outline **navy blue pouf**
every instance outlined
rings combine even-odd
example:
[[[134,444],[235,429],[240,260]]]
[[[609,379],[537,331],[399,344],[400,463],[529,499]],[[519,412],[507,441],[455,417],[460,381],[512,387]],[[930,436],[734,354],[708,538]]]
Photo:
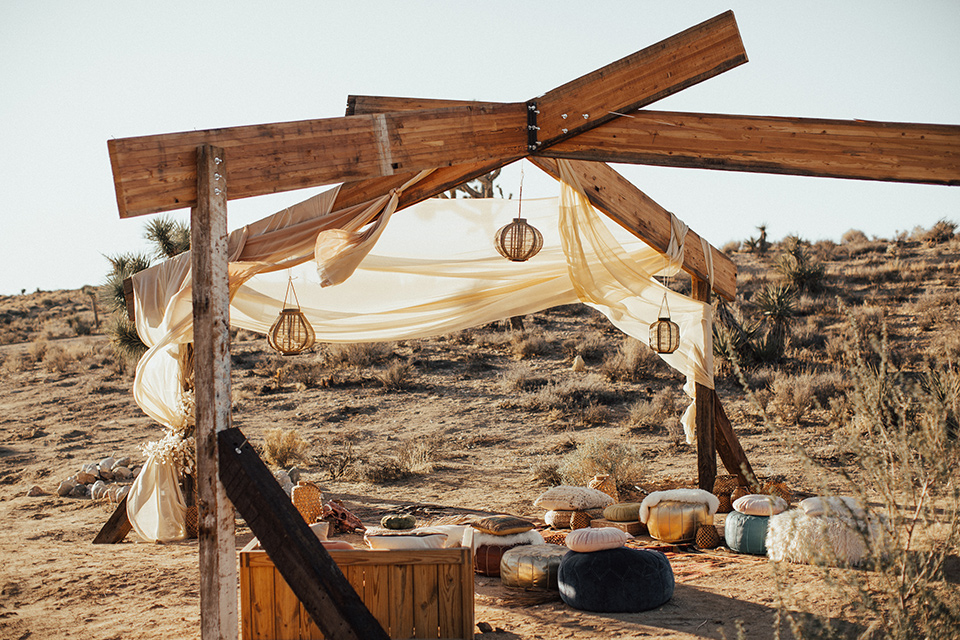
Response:
[[[559,566],[558,581],[561,598],[565,604],[579,610],[609,613],[623,613],[644,611],[661,606],[672,597],[675,584],[673,572],[669,562],[665,555],[657,551],[619,548],[583,553],[571,551],[564,556]]]
[[[724,530],[725,543],[728,548],[735,552],[756,555],[766,555],[766,547],[765,543],[769,518],[768,516],[749,515],[734,511],[727,514]]]

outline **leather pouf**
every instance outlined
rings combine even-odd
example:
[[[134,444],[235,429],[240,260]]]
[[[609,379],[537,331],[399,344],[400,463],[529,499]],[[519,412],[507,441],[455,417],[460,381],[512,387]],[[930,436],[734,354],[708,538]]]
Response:
[[[474,561],[474,565],[475,573],[483,575],[496,577],[500,575],[500,565],[503,554],[508,550],[519,545],[512,545],[504,546],[496,545],[481,545],[475,550]]]
[[[758,555],[766,555],[766,539],[769,520],[769,516],[762,516],[748,515],[735,511],[728,514],[726,518],[724,533],[726,546],[733,551],[740,553]]]
[[[713,524],[713,518],[706,504],[664,500],[649,509],[646,525],[650,536],[663,542],[672,543],[686,543],[695,541],[697,527],[701,524]]]
[[[558,573],[561,560],[569,551],[568,547],[552,544],[522,545],[510,549],[503,553],[500,564],[500,575],[502,583],[507,586],[529,588],[558,590]]]
[[[620,547],[613,549],[583,553],[571,551],[564,556],[559,567],[558,582],[561,598],[565,604],[579,610],[609,613],[623,613],[638,612],[656,608],[668,601],[673,596],[675,583],[672,569],[665,555],[657,551]]]

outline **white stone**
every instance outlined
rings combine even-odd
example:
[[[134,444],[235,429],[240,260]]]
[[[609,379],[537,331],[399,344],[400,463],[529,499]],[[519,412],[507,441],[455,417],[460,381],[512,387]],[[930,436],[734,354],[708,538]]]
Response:
[[[574,358],[571,369],[575,372],[581,372],[585,370],[585,363],[583,358],[579,354]]]
[[[114,476],[114,480],[123,480],[130,479],[133,475],[130,469],[124,466],[116,466],[112,469]]]
[[[99,469],[99,475],[103,480],[110,481],[114,479],[115,475],[113,469]]]
[[[81,470],[76,477],[78,484],[84,485],[92,483],[97,480],[97,475],[86,470]]]
[[[131,462],[129,456],[125,456],[120,458],[115,461],[115,467],[129,467]]]
[[[47,494],[39,485],[33,485],[27,493],[27,497],[37,497],[42,496]]]
[[[111,470],[115,466],[116,462],[113,457],[106,457],[99,462],[98,466],[101,471],[106,470]]]
[[[115,499],[118,503],[125,497],[126,497],[130,490],[130,485],[125,485],[118,488]]]
[[[93,484],[90,490],[90,494],[93,499],[101,499],[107,496],[107,486],[103,481],[99,480]]]
[[[57,494],[62,497],[69,495],[72,490],[76,487],[76,483],[68,479],[61,482],[60,483],[57,489]]]

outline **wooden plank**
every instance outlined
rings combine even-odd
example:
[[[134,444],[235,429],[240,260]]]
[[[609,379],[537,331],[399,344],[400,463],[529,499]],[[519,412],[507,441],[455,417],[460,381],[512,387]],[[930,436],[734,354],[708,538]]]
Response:
[[[462,565],[443,565],[438,567],[438,583],[439,587],[438,610],[439,638],[453,638],[462,637],[460,625],[462,618],[462,588],[461,573]]]
[[[665,253],[670,242],[671,232],[670,213],[610,167],[598,162],[571,161],[592,205],[658,251]],[[365,112],[369,109],[382,109],[401,110],[425,104],[473,104],[461,101],[382,97],[378,96],[351,96],[354,108]],[[722,252],[710,245],[714,274],[714,288],[718,294],[732,301],[736,294],[736,265]],[[683,269],[693,276],[709,282],[710,276],[699,235],[691,230],[686,238]],[[547,153],[536,153],[527,159],[559,181],[560,174],[555,161],[545,157]],[[345,199],[342,206],[338,194],[337,207],[355,205],[354,198]],[[376,189],[366,188],[362,192],[368,198],[377,193]],[[475,173],[470,179],[484,173]]]
[[[759,485],[755,474],[738,440],[717,394],[714,394],[714,417],[716,429],[716,447],[722,461],[729,474],[737,475],[742,486],[747,486],[759,491]]]
[[[235,427],[219,433],[221,475],[228,495],[276,567],[325,636],[329,638],[353,638],[357,640],[385,640],[389,637],[366,607],[343,573],[297,511],[243,434]]]
[[[462,106],[432,110],[373,114],[127,138],[108,141],[120,216],[127,217],[191,206],[195,200],[195,148],[206,143],[227,149],[232,159],[228,175],[231,199],[284,191],[353,179],[357,180],[461,163],[514,158],[529,152],[526,103],[489,106]],[[732,12],[727,12],[535,98],[538,114],[537,148],[542,148],[619,116],[615,113],[640,108],[747,61]]]
[[[716,449],[714,420],[714,389],[699,383],[695,383],[695,422],[697,442],[698,476],[698,488],[712,493],[717,472]],[[710,303],[710,287],[709,283],[694,276],[691,280],[691,297],[695,300],[708,304]]]
[[[414,595],[413,591],[414,569],[413,565],[394,565],[390,567],[393,596],[390,605],[390,633],[392,638],[400,640],[414,637]]]
[[[468,529],[462,542],[465,548],[462,550],[463,556],[460,563],[460,579],[462,584],[461,593],[462,600],[461,605],[462,619],[460,637],[469,640],[474,637],[475,610],[475,583],[473,554],[472,529]]]
[[[260,567],[249,570],[249,593],[251,614],[250,635],[251,640],[274,640],[275,636],[274,622],[276,617],[271,614],[275,611],[275,581],[276,573],[272,567]]]
[[[93,544],[115,544],[121,542],[132,529],[132,525],[128,519],[127,512],[126,495],[119,503],[111,516],[101,529],[93,540]]]
[[[438,638],[439,623],[438,612],[438,567],[428,565],[417,565],[413,567],[414,579],[414,629],[416,638]]]
[[[383,114],[226,128],[109,140],[108,145],[115,171],[118,204],[122,218],[192,206],[195,201],[195,148],[206,143],[224,148],[232,157],[226,178],[230,181],[230,199],[243,198],[354,179],[382,176],[492,158],[513,157],[523,152],[527,144],[525,104],[519,103],[485,108],[463,107],[397,114]]]
[[[665,254],[671,238],[671,214],[609,166],[601,163],[571,160],[574,172],[584,186],[587,197],[593,206],[658,251]],[[713,261],[713,290],[728,300],[733,300],[736,295],[736,266],[725,254],[708,244]],[[683,271],[707,282],[711,281],[700,237],[695,231],[689,229],[685,241]],[[532,156],[528,160],[555,178],[560,181],[560,172],[555,159]]]
[[[610,162],[751,172],[932,184],[960,185],[960,126],[843,120],[649,111],[637,111],[550,147],[542,152],[550,157]]]
[[[275,571],[275,620],[275,640],[301,640],[301,623],[300,616],[301,604],[290,587],[279,573]]]
[[[386,564],[364,567],[364,601],[371,612],[389,634],[390,616],[389,598],[390,590],[390,571]]]
[[[250,567],[248,563],[248,559],[245,554],[240,554],[239,562],[240,568],[240,596],[241,628],[242,638],[245,640],[254,638],[253,629],[253,620],[254,616],[252,608],[253,596],[251,584],[251,580]]]
[[[201,637],[206,640],[238,637],[236,548],[233,511],[219,478],[217,433],[229,426],[231,408],[229,334],[229,306],[227,244],[226,182],[224,178],[226,161],[223,150],[215,147],[204,146],[196,150],[195,188],[197,203],[191,214],[193,320],[195,351],[196,438],[201,620]]]

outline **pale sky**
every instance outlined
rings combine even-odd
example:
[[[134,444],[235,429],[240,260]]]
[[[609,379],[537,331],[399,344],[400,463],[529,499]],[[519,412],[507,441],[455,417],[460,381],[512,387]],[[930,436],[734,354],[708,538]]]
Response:
[[[119,219],[107,151],[107,139],[199,129],[342,116],[349,93],[501,101],[524,101],[729,9],[734,11],[750,62],[650,106],[664,110],[950,124],[960,124],[960,3],[956,0],[679,1],[575,2],[565,0],[458,2],[397,1],[339,2],[80,1],[0,0],[0,295],[101,284],[109,265],[103,255],[145,249],[142,233],[146,218]],[[772,239],[794,232],[810,240],[838,238],[851,227],[882,238],[945,218],[960,223],[960,188],[684,169],[617,166],[635,184],[716,246],[756,234],[756,225],[765,224]],[[319,192],[315,189],[231,202],[227,213],[233,229]],[[527,164],[523,197],[556,195],[555,183]],[[519,168],[503,172],[500,182],[505,192],[518,192]]]

